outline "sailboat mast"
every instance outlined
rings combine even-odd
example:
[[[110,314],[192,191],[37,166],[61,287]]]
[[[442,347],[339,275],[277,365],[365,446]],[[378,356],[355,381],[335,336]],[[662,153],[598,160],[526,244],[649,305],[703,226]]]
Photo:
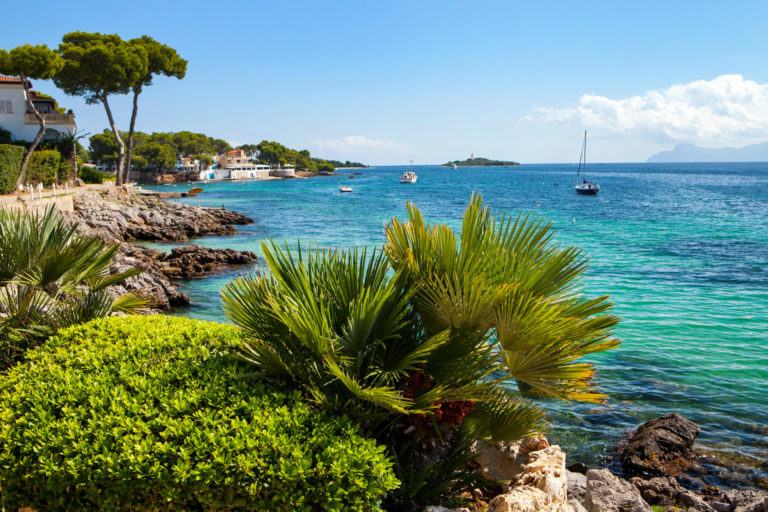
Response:
[[[583,182],[586,183],[586,172],[587,164],[586,160],[587,156],[587,132],[585,129],[584,142],[584,163]]]

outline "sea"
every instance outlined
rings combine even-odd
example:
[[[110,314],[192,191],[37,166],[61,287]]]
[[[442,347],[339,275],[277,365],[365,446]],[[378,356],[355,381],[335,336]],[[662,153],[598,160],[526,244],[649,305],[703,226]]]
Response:
[[[621,348],[589,358],[598,366],[597,384],[610,399],[601,405],[544,401],[551,426],[547,436],[566,450],[569,462],[609,465],[618,443],[634,428],[654,417],[676,411],[697,423],[702,430],[696,445],[717,480],[703,482],[735,486],[768,488],[768,163],[605,164],[589,166],[589,179],[601,184],[598,196],[580,196],[575,193],[576,166],[563,164],[462,168],[417,165],[418,183],[403,186],[397,179],[407,168],[394,166],[351,170],[337,176],[304,179],[184,184],[149,187],[165,192],[181,192],[198,185],[204,189],[199,196],[200,206],[224,206],[256,219],[252,225],[239,226],[236,236],[199,238],[193,242],[210,247],[225,247],[261,253],[260,242],[272,238],[294,244],[299,240],[320,247],[382,246],[385,224],[393,217],[405,218],[407,201],[417,205],[430,222],[446,223],[459,231],[462,213],[474,191],[482,194],[485,203],[498,212],[514,215],[528,212],[552,223],[558,245],[580,247],[591,263],[583,281],[586,295],[610,295],[621,321],[616,333],[622,343]],[[193,305],[175,313],[225,323],[218,291],[238,274],[258,269],[260,262],[253,267],[230,270],[210,277],[181,282]],[[341,185],[352,186],[352,193],[339,194]],[[195,205],[195,198],[173,199]],[[174,244],[153,244],[168,251]]]

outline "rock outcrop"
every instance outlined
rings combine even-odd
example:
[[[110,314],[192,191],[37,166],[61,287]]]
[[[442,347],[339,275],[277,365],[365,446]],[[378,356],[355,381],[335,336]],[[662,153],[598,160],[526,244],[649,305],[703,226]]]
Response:
[[[695,458],[691,450],[695,439],[701,430],[695,423],[677,414],[673,413],[649,421],[640,426],[635,434],[630,437],[620,455],[623,468],[628,475],[678,475],[683,469],[690,467]]]
[[[615,476],[607,469],[590,469],[586,475],[587,482],[584,500],[584,506],[588,512],[651,512],[651,507],[646,503],[637,489],[628,482]]]
[[[572,512],[575,508],[567,502],[567,479],[565,465],[565,455],[558,446],[549,444],[544,437],[513,443],[500,443],[497,450],[490,449],[491,445],[484,447],[484,455],[475,460],[480,464],[484,475],[495,475],[494,480],[510,480],[508,492],[497,496],[489,502],[488,512]],[[512,478],[496,478],[499,476],[508,476]]]
[[[228,249],[213,249],[195,245],[189,245],[173,248],[170,253],[129,243],[131,241],[183,241],[193,237],[208,235],[227,235],[235,232],[234,224],[240,225],[253,222],[249,218],[225,208],[197,208],[182,204],[166,202],[151,196],[142,196],[124,188],[115,188],[107,191],[79,193],[73,197],[74,211],[62,214],[75,224],[80,234],[100,238],[110,243],[121,244],[115,259],[117,268],[124,270],[131,267],[143,269],[142,273],[110,288],[112,294],[119,295],[129,291],[142,294],[151,300],[151,309],[160,311],[190,304],[190,298],[179,290],[173,280],[203,277],[227,266],[248,264],[257,260],[253,252]]]
[[[74,211],[66,214],[73,222],[77,222],[82,233],[89,236],[95,236],[113,243],[142,240],[147,241],[183,241],[196,237],[211,235],[231,235],[237,231],[233,226],[253,223],[252,219],[222,207],[218,208],[205,207],[197,208],[183,204],[163,201],[153,196],[143,196],[124,189],[118,189],[99,192],[87,192],[73,196]]]

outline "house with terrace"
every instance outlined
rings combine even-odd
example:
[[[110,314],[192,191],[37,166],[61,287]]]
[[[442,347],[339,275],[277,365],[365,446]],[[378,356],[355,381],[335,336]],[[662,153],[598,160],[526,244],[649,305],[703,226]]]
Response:
[[[23,84],[21,79],[17,77],[0,76],[0,128],[10,132],[12,140],[27,141],[33,141],[39,130],[40,126],[37,118],[27,105]],[[30,90],[30,98],[35,107],[44,117],[46,124],[46,132],[43,140],[55,139],[60,136],[73,134],[76,130],[75,117],[71,110],[67,112],[59,108],[55,99],[35,91]],[[28,82],[31,90],[31,82]]]

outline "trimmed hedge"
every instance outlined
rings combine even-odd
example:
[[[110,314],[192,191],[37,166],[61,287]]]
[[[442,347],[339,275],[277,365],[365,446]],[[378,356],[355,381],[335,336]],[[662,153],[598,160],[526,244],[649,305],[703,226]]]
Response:
[[[0,194],[6,194],[14,192],[16,180],[19,174],[24,153],[24,148],[20,146],[4,144],[0,144]]]
[[[35,185],[41,182],[46,186],[49,186],[56,181],[61,161],[61,155],[59,151],[55,150],[37,150],[30,156],[27,168],[26,179],[30,184]]]
[[[103,173],[96,169],[92,167],[88,166],[82,166],[80,169],[80,178],[84,183],[89,184],[101,184],[103,181]]]
[[[245,375],[251,369],[232,353],[238,342],[238,331],[230,326],[175,317],[152,316],[102,319],[62,331],[0,381],[0,490],[8,511],[25,505],[42,510],[209,510],[360,511],[378,510],[379,498],[398,484],[382,448],[360,435],[357,427],[345,418],[331,417],[303,402],[299,393],[280,392]]]

